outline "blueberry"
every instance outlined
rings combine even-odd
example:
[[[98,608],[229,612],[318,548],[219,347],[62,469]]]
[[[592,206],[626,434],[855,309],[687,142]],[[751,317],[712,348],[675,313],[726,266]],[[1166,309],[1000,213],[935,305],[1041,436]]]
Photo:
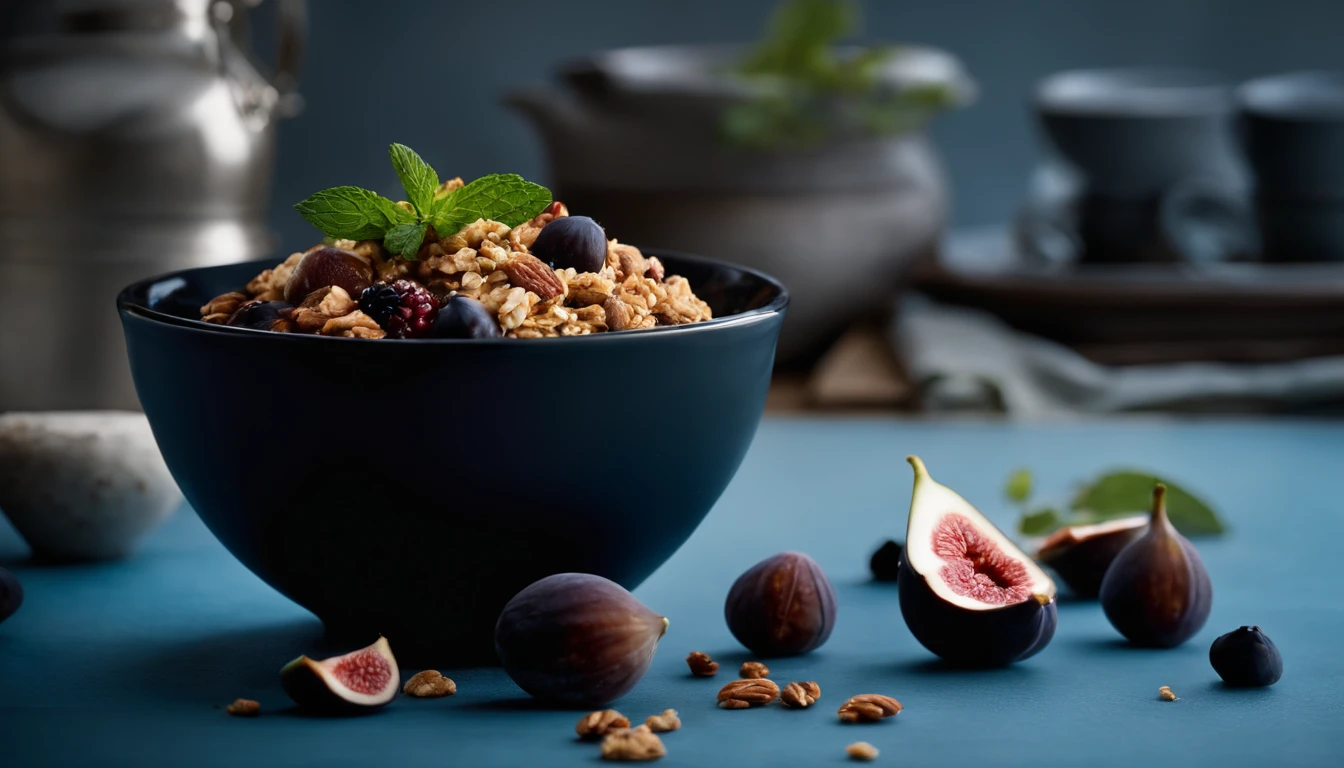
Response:
[[[569,216],[554,220],[542,228],[531,249],[532,253],[555,269],[573,268],[579,272],[598,272],[606,262],[607,240],[603,228],[589,217]]]
[[[241,304],[228,319],[227,325],[262,330],[270,330],[273,324],[284,310],[291,309],[293,305],[283,301],[275,301],[265,302],[254,300]]]
[[[439,338],[491,338],[501,336],[501,331],[496,318],[484,305],[473,299],[460,296],[451,296],[440,310],[432,328],[432,336]]]
[[[1210,661],[1215,670],[1229,686],[1270,686],[1280,679],[1283,669],[1282,658],[1275,644],[1256,626],[1243,626],[1238,629],[1221,636],[1214,641],[1210,649]]]

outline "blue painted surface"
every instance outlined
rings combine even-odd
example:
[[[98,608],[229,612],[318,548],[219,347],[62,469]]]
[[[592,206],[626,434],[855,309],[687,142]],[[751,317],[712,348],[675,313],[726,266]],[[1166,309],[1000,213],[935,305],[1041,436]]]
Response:
[[[913,766],[1339,765],[1344,748],[1344,610],[1336,565],[1344,532],[1338,482],[1344,427],[1327,423],[1134,422],[1030,427],[926,422],[770,419],[764,424],[743,468],[722,501],[687,545],[636,593],[672,623],[648,677],[616,707],[634,719],[675,707],[685,728],[666,736],[665,766],[842,764],[844,745],[862,738],[883,750],[879,764]],[[598,747],[571,739],[576,713],[536,707],[497,669],[453,670],[460,694],[435,702],[401,698],[374,716],[341,720],[309,719],[289,711],[275,673],[288,658],[319,646],[321,628],[312,616],[276,595],[229,557],[190,513],[183,513],[154,536],[141,556],[124,564],[69,567],[27,566],[12,531],[0,531],[0,556],[26,583],[28,603],[0,629],[0,766],[593,765]],[[1095,604],[1063,603],[1057,637],[1042,654],[1004,671],[945,670],[914,642],[900,618],[894,589],[866,582],[866,556],[882,538],[902,533],[911,477],[901,457],[919,451],[937,479],[961,491],[1003,525],[1013,520],[999,487],[1011,468],[1031,466],[1043,491],[1065,492],[1071,483],[1117,464],[1154,467],[1208,495],[1233,527],[1228,537],[1197,542],[1215,584],[1211,621],[1194,640],[1172,651],[1133,650],[1123,645]],[[746,656],[721,621],[722,602],[733,577],[760,558],[789,547],[808,551],[827,569],[839,592],[839,622],[829,643],[811,656],[769,662],[774,680],[817,679],[824,695],[813,710],[718,711],[714,693]],[[1285,655],[1285,677],[1273,688],[1243,691],[1222,688],[1206,659],[1213,638],[1243,623],[1260,623]],[[873,726],[842,726],[833,711],[846,696],[863,692],[892,694],[907,706],[899,717]],[[717,679],[690,679],[682,659],[692,649],[706,650],[725,664]],[[219,708],[240,696],[260,699],[266,715],[256,720],[231,719]],[[1173,704],[1157,701],[1159,685],[1170,685],[1182,698]]]

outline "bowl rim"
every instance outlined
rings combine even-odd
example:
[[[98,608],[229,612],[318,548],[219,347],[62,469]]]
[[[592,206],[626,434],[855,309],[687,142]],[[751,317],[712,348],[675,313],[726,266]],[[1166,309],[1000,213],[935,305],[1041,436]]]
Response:
[[[250,264],[274,266],[274,256],[261,259],[182,269],[147,277],[128,285],[118,293],[116,304],[119,314],[134,316],[157,324],[177,326],[193,332],[214,334],[264,337],[291,343],[363,342],[392,343],[415,346],[459,345],[492,346],[526,344],[535,340],[504,336],[482,339],[456,339],[436,338],[375,340],[308,334],[285,333],[207,323],[198,319],[184,318],[148,307],[133,299],[134,294],[147,292],[152,285],[204,271]],[[652,334],[661,337],[711,331],[715,329],[756,324],[784,312],[790,301],[789,289],[779,280],[761,271],[731,262],[662,249],[648,249],[645,253],[674,263],[688,263],[735,270],[753,277],[775,290],[776,296],[764,306],[691,324],[548,338],[547,343],[613,343],[597,341],[604,338],[617,339],[646,338]]]

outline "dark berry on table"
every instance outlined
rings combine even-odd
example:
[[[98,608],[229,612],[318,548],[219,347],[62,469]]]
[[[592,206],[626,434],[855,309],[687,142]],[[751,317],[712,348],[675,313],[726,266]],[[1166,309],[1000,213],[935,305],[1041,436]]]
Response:
[[[1243,626],[1238,629],[1221,636],[1215,640],[1210,649],[1210,660],[1213,667],[1226,684],[1233,686],[1268,686],[1278,681],[1282,675],[1283,665],[1280,653],[1274,643],[1256,626]]]
[[[294,306],[285,301],[272,301],[268,302],[253,300],[240,305],[227,320],[227,325],[262,330],[271,330],[273,325],[284,310],[290,309]]]
[[[532,253],[555,269],[573,268],[579,272],[598,272],[606,262],[607,241],[604,229],[591,218],[582,216],[569,216],[556,219],[545,225],[537,236],[531,248]]]
[[[900,543],[893,540],[886,540],[872,555],[870,559],[870,568],[874,580],[882,582],[897,582],[903,549]]]
[[[440,307],[440,302],[427,288],[415,282],[402,279],[391,284],[391,288],[399,298],[399,303],[389,316],[383,328],[391,338],[404,339],[422,338],[429,335]]]
[[[451,296],[440,310],[433,327],[433,336],[439,338],[489,338],[498,337],[502,333],[495,316],[479,301],[464,296]]]
[[[383,328],[387,331],[389,318],[401,307],[401,296],[388,284],[381,282],[376,282],[364,290],[359,297],[359,307],[365,314],[369,316]]]

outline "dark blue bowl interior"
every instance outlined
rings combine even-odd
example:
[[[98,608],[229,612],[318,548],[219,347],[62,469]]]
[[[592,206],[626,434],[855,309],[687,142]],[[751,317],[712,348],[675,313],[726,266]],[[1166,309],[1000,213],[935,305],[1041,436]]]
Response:
[[[556,339],[369,341],[313,337],[211,326],[194,319],[205,300],[243,285],[265,265],[244,264],[191,270],[138,283],[122,293],[119,303],[135,385],[165,459],[189,502],[224,545],[261,578],[320,617],[340,642],[360,643],[384,633],[402,659],[447,666],[491,659],[492,627],[504,603],[530,582],[556,572],[598,573],[633,589],[686,540],[728,485],[752,439],[764,406],[786,295],[781,285],[753,271],[670,254],[664,258],[670,273],[683,274],[714,308],[717,320],[689,326]]]

